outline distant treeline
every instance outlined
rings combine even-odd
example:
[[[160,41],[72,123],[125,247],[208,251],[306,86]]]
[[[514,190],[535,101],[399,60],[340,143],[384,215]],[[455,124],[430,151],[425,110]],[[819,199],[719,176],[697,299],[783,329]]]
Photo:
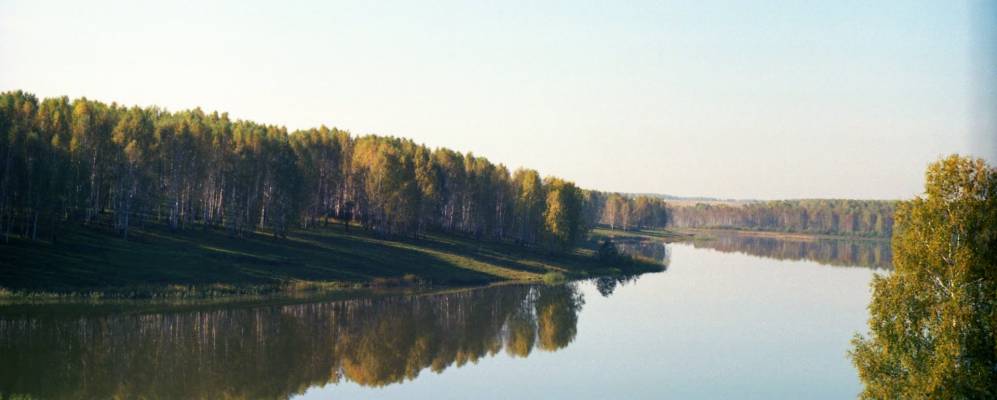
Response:
[[[599,222],[608,226],[612,229],[621,229],[626,230],[648,228],[664,227],[669,221],[667,203],[660,199],[644,195],[627,196],[615,193],[603,196],[602,213]]]
[[[623,200],[618,196],[579,189],[574,183],[555,177],[542,178],[536,170],[520,169],[513,172],[482,157],[442,148],[432,149],[407,139],[369,135],[356,137],[346,131],[323,127],[288,133],[284,127],[230,119],[227,114],[205,113],[199,109],[171,112],[155,107],[141,108],[63,97],[41,100],[23,91],[0,93],[0,230],[6,238],[14,234],[31,239],[56,238],[60,225],[69,222],[112,229],[127,238],[129,228],[151,222],[165,224],[174,229],[217,227],[237,236],[258,230],[282,237],[293,227],[307,228],[334,220],[357,223],[366,229],[391,235],[413,235],[430,230],[562,248],[573,246],[590,227],[606,218],[624,226],[662,226],[667,218],[661,201]],[[615,207],[607,215],[605,205]]]
[[[892,230],[895,201],[856,200],[791,200],[751,203],[739,206],[698,204],[694,206],[676,207],[671,210],[671,225],[677,227],[700,228],[725,228],[841,235],[876,237],[890,237]]]

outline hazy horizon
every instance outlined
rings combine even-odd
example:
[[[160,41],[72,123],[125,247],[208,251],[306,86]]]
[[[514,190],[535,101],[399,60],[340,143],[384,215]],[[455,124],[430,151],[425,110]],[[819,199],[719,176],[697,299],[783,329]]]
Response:
[[[925,166],[949,152],[982,156],[994,119],[985,107],[989,98],[979,75],[972,2],[864,3],[750,5],[637,3],[626,5],[504,4],[484,6],[455,3],[426,8],[417,4],[233,3],[132,4],[128,2],[40,3],[0,0],[0,91],[21,89],[43,97],[66,95],[131,105],[227,112],[233,117],[298,129],[329,125],[354,132],[405,137],[430,146],[473,152],[514,169],[523,166],[569,179],[588,189],[731,199],[829,198],[902,199],[921,193]]]

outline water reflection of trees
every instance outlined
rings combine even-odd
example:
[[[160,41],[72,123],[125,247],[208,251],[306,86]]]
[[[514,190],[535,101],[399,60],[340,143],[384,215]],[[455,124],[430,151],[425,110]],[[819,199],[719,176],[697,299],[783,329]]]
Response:
[[[658,263],[667,268],[670,262],[670,257],[667,246],[664,241],[640,239],[626,239],[616,238],[615,244],[621,253],[631,256],[638,257]]]
[[[71,315],[0,318],[0,398],[21,395],[43,398],[285,398],[314,386],[338,382],[344,379],[368,386],[380,386],[415,378],[427,368],[438,373],[453,365],[461,366],[504,350],[512,356],[527,357],[535,348],[552,351],[564,348],[574,339],[583,299],[574,286],[531,286],[511,285],[443,294],[373,298],[296,305],[136,315],[124,314],[90,316]]]
[[[641,238],[615,238],[612,243],[616,250],[625,255],[656,263],[661,265],[665,271],[670,263],[670,254],[664,241],[649,240]],[[621,274],[619,275],[598,277],[591,280],[598,292],[604,297],[608,297],[615,291],[617,287],[637,280],[640,275],[634,274]]]
[[[605,276],[592,279],[597,291],[604,297],[608,297],[614,293],[618,286],[622,286],[635,281],[640,277],[637,275],[620,275],[616,276]]]
[[[694,241],[693,246],[697,248],[707,248],[725,252],[735,252],[783,260],[808,260],[827,265],[840,266],[857,266],[873,268],[891,268],[892,254],[889,242],[876,240],[840,240],[834,239],[790,240],[778,238],[743,235],[719,235],[709,240]]]

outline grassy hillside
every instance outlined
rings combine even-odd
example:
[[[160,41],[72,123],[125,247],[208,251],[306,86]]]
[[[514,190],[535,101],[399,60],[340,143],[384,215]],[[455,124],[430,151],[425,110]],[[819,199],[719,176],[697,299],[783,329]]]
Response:
[[[621,239],[635,239],[658,240],[663,240],[666,242],[670,242],[690,240],[694,239],[693,233],[680,233],[674,230],[664,229],[618,230],[613,230],[604,226],[596,227],[592,232],[592,236],[600,238]]]
[[[569,254],[553,254],[508,243],[481,242],[459,237],[440,235],[419,238],[383,238],[337,225],[317,230],[292,232],[287,239],[278,240],[262,233],[235,240],[222,231],[197,229],[174,233],[159,226],[138,230],[126,241],[116,235],[88,228],[67,227],[56,243],[25,241],[15,238],[0,246],[0,294],[8,296],[43,295],[95,295],[115,297],[206,296],[366,286],[423,285],[476,285],[509,280],[532,281],[562,275],[568,278],[615,273],[648,271],[657,268],[651,264],[603,265],[594,258],[591,242]]]

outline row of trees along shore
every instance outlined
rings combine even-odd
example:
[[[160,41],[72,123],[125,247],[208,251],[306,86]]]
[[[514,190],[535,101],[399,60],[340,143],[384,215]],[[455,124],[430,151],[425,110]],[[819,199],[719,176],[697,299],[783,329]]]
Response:
[[[890,237],[894,221],[893,217],[896,201],[814,199],[816,200],[785,200],[747,203],[742,205],[710,204],[676,207],[670,210],[671,225],[676,227],[697,228],[725,228],[857,236],[878,237]]]
[[[664,227],[669,221],[669,213],[667,204],[663,200],[648,196],[641,195],[635,196],[626,196],[616,193],[605,196],[600,222],[612,229],[620,229],[625,230]]]
[[[339,129],[322,127],[288,133],[284,127],[230,119],[227,114],[206,113],[198,109],[174,112],[155,107],[143,108],[61,97],[38,100],[34,95],[19,91],[0,94],[0,227],[6,239],[15,234],[33,240],[54,239],[65,222],[116,230],[127,239],[130,228],[154,222],[179,230],[196,227],[226,229],[234,237],[260,230],[284,238],[292,227],[308,228],[334,220],[357,223],[367,230],[390,235],[415,235],[432,230],[487,239],[501,239],[565,249],[575,244],[591,227],[608,217],[616,222],[619,213],[605,213],[605,205],[619,206],[622,196],[579,189],[574,183],[555,177],[542,178],[536,170],[520,169],[512,172],[481,157],[442,148],[432,149],[407,139],[370,135],[358,137]],[[662,202],[651,199],[626,199],[640,215],[624,218],[623,226],[663,226],[668,219]]]

